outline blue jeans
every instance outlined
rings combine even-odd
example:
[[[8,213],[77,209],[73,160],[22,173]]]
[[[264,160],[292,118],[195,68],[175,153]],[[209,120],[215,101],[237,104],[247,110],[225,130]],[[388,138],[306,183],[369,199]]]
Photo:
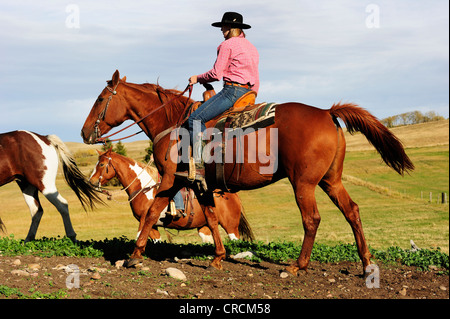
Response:
[[[184,201],[180,191],[178,191],[174,197],[173,199],[175,203],[176,209],[183,209],[184,211]]]
[[[217,116],[223,113],[234,105],[234,104],[241,96],[250,91],[250,90],[238,86],[224,85],[224,88],[218,93],[209,99],[200,106],[197,110],[192,113],[188,119],[188,130],[189,130],[191,146],[195,145],[194,144],[194,132],[197,133],[204,132],[206,129],[205,123]],[[200,124],[200,127],[197,126]]]

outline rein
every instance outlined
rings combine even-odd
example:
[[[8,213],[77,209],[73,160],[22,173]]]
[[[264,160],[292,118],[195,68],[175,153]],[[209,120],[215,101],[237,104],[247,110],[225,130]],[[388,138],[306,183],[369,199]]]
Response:
[[[191,97],[193,86],[194,85],[188,84],[184,91],[178,95],[174,96],[174,97],[165,103],[164,103],[136,121],[125,127],[116,132],[106,136],[96,138],[96,143],[105,143],[108,138],[117,134],[129,128],[134,125],[141,123],[145,119],[165,106],[183,95],[189,90],[189,100]],[[109,104],[113,96],[117,94],[116,89],[120,82],[120,80],[112,90],[109,86],[105,87],[111,92],[105,107],[99,114],[96,122],[94,125],[94,129],[96,136],[101,136],[100,130],[98,126],[101,120],[104,120]],[[122,140],[136,135],[144,131],[142,129],[141,131],[119,139],[111,140],[111,142],[116,141]]]

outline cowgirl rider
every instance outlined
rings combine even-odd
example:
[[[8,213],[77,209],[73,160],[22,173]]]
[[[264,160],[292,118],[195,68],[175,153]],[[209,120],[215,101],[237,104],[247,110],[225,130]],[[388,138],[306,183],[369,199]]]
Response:
[[[243,18],[241,14],[234,12],[226,12],[223,16],[221,22],[211,23],[215,27],[220,27],[225,40],[221,43],[217,49],[217,58],[212,69],[205,73],[198,75],[194,75],[189,78],[189,84],[192,85],[199,83],[203,84],[211,82],[218,81],[223,79],[224,83],[223,89],[205,102],[195,111],[190,116],[187,122],[190,135],[190,141],[193,151],[189,164],[189,172],[177,172],[176,176],[186,177],[191,181],[195,180],[204,181],[204,163],[201,157],[202,151],[202,136],[206,128],[205,123],[229,109],[243,95],[251,90],[258,92],[259,86],[259,74],[258,70],[259,56],[257,49],[246,38],[243,29],[250,29],[251,26],[243,23]]]

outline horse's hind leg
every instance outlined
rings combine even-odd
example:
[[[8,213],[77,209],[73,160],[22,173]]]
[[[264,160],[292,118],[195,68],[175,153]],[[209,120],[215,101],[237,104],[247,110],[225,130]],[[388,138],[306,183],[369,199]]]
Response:
[[[221,264],[221,260],[225,259],[226,251],[222,241],[220,235],[218,227],[218,219],[215,210],[214,206],[205,206],[204,213],[206,217],[208,225],[211,231],[215,247],[215,256],[213,260],[209,266],[217,269],[222,270],[223,268]]]
[[[208,194],[203,196],[201,202],[199,198],[199,200],[204,206],[204,212],[208,226],[211,231],[215,247],[215,256],[213,260],[209,266],[217,269],[222,270],[221,260],[225,259],[226,255],[226,251],[221,238],[218,227],[219,223],[219,219],[217,215],[217,208],[214,198],[212,194]]]
[[[154,243],[161,242],[161,236],[159,231],[157,227],[158,226],[153,226],[150,231],[149,233],[149,237],[151,238]],[[137,240],[139,236],[139,232],[136,239]]]
[[[34,241],[40,222],[41,218],[43,214],[43,209],[40,203],[38,195],[38,189],[34,186],[24,181],[17,181],[17,182],[23,194],[25,201],[29,208],[31,216],[32,221],[30,226],[29,231],[26,237],[25,242]]]
[[[76,234],[73,228],[70,217],[69,213],[68,202],[61,196],[57,190],[55,191],[50,193],[44,192],[43,193],[46,198],[55,206],[61,215],[63,222],[66,234],[66,236],[75,242],[76,240]]]
[[[353,202],[343,185],[340,179],[334,183],[330,183],[325,179],[319,184],[338,208],[339,208],[352,228],[358,249],[358,253],[363,264],[364,270],[371,263],[370,261],[371,255],[368,248],[363,231],[362,225],[359,212],[359,208],[357,204]]]

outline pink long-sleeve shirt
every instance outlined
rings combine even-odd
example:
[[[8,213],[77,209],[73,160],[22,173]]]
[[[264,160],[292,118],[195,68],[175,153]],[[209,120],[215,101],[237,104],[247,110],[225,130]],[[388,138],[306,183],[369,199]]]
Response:
[[[221,80],[243,84],[249,84],[253,86],[251,90],[258,92],[259,86],[259,70],[258,72],[259,55],[257,49],[242,34],[237,37],[233,37],[222,42],[217,49],[217,58],[213,67],[210,71],[197,76],[197,80],[200,84]]]

